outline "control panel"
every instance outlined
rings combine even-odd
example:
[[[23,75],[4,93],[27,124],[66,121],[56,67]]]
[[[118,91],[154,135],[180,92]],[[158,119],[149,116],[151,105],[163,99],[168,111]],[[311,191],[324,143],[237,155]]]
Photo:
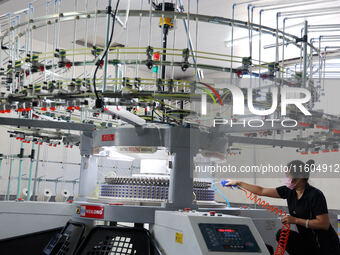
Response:
[[[213,212],[203,212],[187,210],[180,210],[178,211],[156,211],[155,218],[155,223],[151,229],[155,239],[166,255],[180,254],[195,255],[269,255],[267,248],[255,226],[251,218],[229,215]]]
[[[247,225],[221,224],[214,224],[200,223],[199,226],[200,229],[209,251],[218,251],[249,252],[259,252],[260,249],[251,232]]]

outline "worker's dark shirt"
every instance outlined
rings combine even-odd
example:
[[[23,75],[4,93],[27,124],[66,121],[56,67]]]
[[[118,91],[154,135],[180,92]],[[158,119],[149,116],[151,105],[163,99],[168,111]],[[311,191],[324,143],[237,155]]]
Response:
[[[304,192],[300,199],[297,199],[297,194],[295,189],[291,190],[285,186],[283,186],[276,188],[278,193],[280,197],[287,200],[288,207],[290,215],[297,218],[308,219],[316,219],[316,216],[324,214],[328,214],[328,212],[326,200],[322,192],[316,188],[307,184]],[[309,228],[305,228],[305,226],[297,225],[298,230],[305,240],[308,240],[311,245],[318,244],[321,250],[322,254],[340,254],[340,246],[338,236],[335,231],[331,225],[328,230],[313,230]]]

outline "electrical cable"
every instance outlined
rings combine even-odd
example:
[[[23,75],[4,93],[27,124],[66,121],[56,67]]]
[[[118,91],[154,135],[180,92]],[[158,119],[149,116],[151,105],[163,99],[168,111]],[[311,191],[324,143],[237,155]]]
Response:
[[[207,84],[202,82],[198,82],[198,83],[203,85],[207,87],[212,91],[213,91],[213,92],[217,97],[219,99],[220,105],[224,106],[223,105],[223,104],[219,95],[217,91],[211,86]]]
[[[153,1],[149,0],[149,2],[148,0],[149,4],[153,4],[152,5],[156,10],[156,8],[158,5]]]
[[[103,99],[100,99],[98,93],[96,86],[96,76],[100,65],[106,56],[110,48],[112,41],[114,32],[115,24],[116,17],[118,8],[120,1],[121,0],[117,0],[116,6],[115,9],[113,16],[112,14],[112,10],[110,6],[108,8],[108,14],[110,14],[113,19],[113,21],[111,33],[109,41],[102,57],[98,63],[94,73],[93,80],[93,85],[95,94],[97,99],[96,102],[96,107],[99,108],[103,108]]]
[[[275,207],[264,200],[263,200],[256,195],[251,192],[250,191],[248,195],[248,191],[239,186],[234,185],[230,185],[231,188],[235,187],[243,191],[248,199],[250,199],[263,208],[280,217],[285,215],[286,217],[287,213],[276,207]],[[279,238],[278,244],[275,252],[274,255],[284,255],[288,241],[289,236],[290,232],[290,224],[284,224],[282,227]],[[223,187],[227,187],[227,185],[228,181],[224,180],[221,183]]]
[[[218,188],[217,188],[216,184],[212,184],[212,188],[220,194],[227,203],[230,208],[231,206],[228,200]]]
[[[248,192],[244,189],[240,188],[245,194],[248,199],[252,200],[257,204],[263,208],[273,213],[275,213],[275,215],[279,214],[279,216],[283,216],[287,215],[287,213],[282,211],[280,208],[280,210],[267,202],[263,200],[256,195],[254,195],[251,191],[248,196]],[[279,238],[278,244],[275,252],[274,255],[284,255],[288,241],[290,230],[290,224],[284,224],[282,227]]]
[[[149,231],[145,229],[145,232],[151,244],[157,253],[158,255],[162,255],[164,253],[162,253],[160,248],[158,244],[154,238]]]

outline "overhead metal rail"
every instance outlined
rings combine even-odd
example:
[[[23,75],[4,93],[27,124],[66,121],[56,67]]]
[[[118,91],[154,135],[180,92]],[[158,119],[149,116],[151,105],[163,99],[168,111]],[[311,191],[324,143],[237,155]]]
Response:
[[[277,29],[253,23],[249,24],[250,23],[244,21],[238,20],[215,16],[211,16],[198,14],[177,13],[162,11],[152,11],[152,17],[169,17],[179,19],[189,19],[193,21],[198,21],[236,27],[247,29],[251,26],[254,31],[265,33],[277,37]],[[104,10],[99,10],[97,11],[92,11],[87,13],[81,12],[66,12],[61,15],[57,14],[49,15],[43,17],[33,18],[29,21],[26,21],[12,27],[3,34],[0,38],[2,45],[4,39],[8,34],[9,32],[28,25],[31,24],[35,30],[43,27],[47,26],[47,20],[52,24],[57,23],[56,18],[59,18],[59,22],[71,21],[75,19],[86,19],[98,17],[106,17],[108,11]],[[301,47],[298,43],[300,38],[296,36],[282,31],[278,31],[278,35],[279,39],[283,39],[285,36],[285,41],[288,41],[293,44],[300,48]],[[132,17],[149,17],[151,11],[145,10],[130,10],[128,14]],[[117,15],[120,16],[124,16],[126,14],[126,10],[118,10]],[[17,37],[21,37],[25,35],[25,32],[20,32]],[[308,43],[309,47],[313,47],[315,51],[319,50],[310,44]],[[37,24],[40,22],[45,22],[42,24]]]

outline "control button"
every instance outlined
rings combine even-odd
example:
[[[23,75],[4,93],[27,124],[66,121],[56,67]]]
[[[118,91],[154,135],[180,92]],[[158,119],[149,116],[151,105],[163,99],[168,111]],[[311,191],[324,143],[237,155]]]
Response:
[[[248,247],[253,247],[254,245],[255,244],[251,242],[247,242],[244,244]]]
[[[190,208],[184,208],[185,213],[186,212],[189,212],[190,210]]]
[[[210,216],[215,216],[216,212],[212,211],[209,212]]]

